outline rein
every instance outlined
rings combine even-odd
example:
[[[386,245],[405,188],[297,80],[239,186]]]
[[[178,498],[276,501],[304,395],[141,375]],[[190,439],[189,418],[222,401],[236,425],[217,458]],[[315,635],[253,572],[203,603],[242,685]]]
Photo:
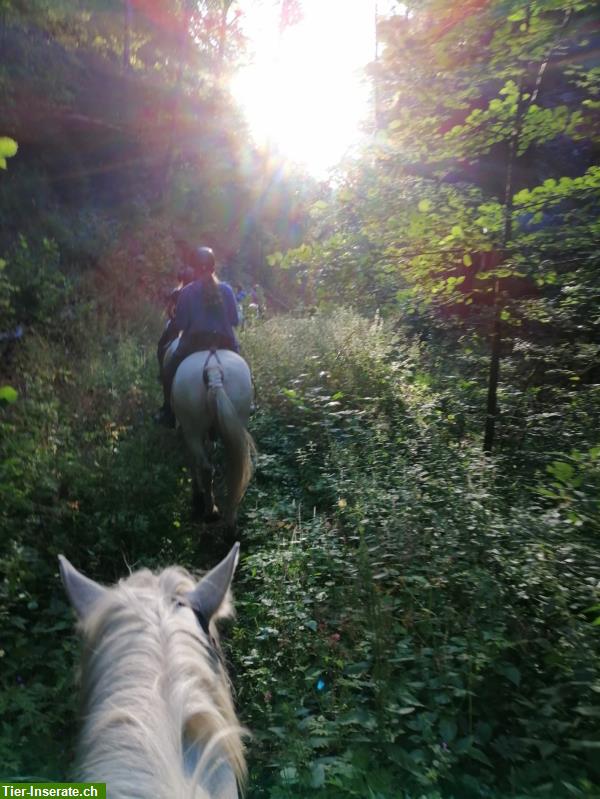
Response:
[[[187,603],[177,600],[176,603],[178,607],[187,607],[193,611],[196,620],[203,631],[209,643],[210,655],[215,658],[224,669],[225,667],[221,650],[215,638],[210,632],[209,623],[204,614],[198,609]]]

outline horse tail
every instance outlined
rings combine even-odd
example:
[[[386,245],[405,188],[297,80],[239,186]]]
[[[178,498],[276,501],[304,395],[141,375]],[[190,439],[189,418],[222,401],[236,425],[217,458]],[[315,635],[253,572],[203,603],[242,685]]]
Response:
[[[225,512],[225,518],[228,523],[233,524],[237,507],[242,499],[252,476],[255,447],[254,441],[241,422],[237,412],[225,390],[223,383],[223,376],[220,369],[208,369],[208,403],[213,412],[219,434],[223,442],[228,462],[227,477],[227,508]]]

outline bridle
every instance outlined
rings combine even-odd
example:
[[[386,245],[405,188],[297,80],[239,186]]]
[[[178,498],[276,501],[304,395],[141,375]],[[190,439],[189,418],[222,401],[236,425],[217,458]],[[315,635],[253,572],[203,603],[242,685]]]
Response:
[[[205,635],[209,645],[209,652],[212,659],[217,661],[220,666],[225,670],[225,665],[221,649],[215,638],[210,631],[209,622],[202,612],[186,602],[176,599],[176,603],[177,607],[185,607],[191,609],[198,623]]]

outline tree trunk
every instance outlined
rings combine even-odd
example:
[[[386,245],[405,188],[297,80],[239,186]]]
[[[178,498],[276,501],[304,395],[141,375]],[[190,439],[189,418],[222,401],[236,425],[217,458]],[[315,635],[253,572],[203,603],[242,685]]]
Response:
[[[165,201],[175,157],[176,129],[180,111],[184,69],[184,65],[187,53],[187,43],[190,20],[185,3],[182,12],[181,26],[179,32],[179,56],[176,75],[171,96],[170,111],[170,124],[163,170],[163,178],[160,193]]]
[[[525,76],[521,77],[513,131],[510,141],[505,186],[504,211],[504,227],[502,241],[502,248],[505,257],[512,235],[513,196],[514,172],[525,116],[530,105],[536,101],[544,75],[554,51],[560,39],[560,34],[556,42],[551,46],[544,60],[538,67],[536,81],[530,99],[525,99]],[[492,326],[490,363],[486,417],[483,448],[484,453],[491,453],[494,443],[496,422],[498,415],[497,390],[499,381],[502,340],[502,299],[500,293],[499,281],[496,280],[494,288],[494,316]],[[571,19],[572,9],[567,9],[559,32],[565,29]],[[528,4],[525,23],[529,27],[532,7]]]
[[[484,453],[491,453],[493,449],[498,411],[497,393],[500,375],[500,367],[502,343],[503,339],[502,320],[503,303],[500,288],[500,281],[496,279],[494,285],[493,317],[491,337],[490,367],[489,371],[486,415],[483,448]],[[502,240],[502,261],[506,258],[507,249],[512,237],[513,187],[514,169],[516,162],[526,108],[524,97],[524,78],[520,83],[513,133],[510,140],[506,174],[504,208],[504,226]]]
[[[484,453],[489,454],[493,450],[498,412],[497,392],[499,383],[502,342],[502,299],[499,280],[495,279],[494,287],[493,318],[491,337],[490,367],[489,371],[486,415],[483,446]],[[504,224],[501,247],[503,261],[506,257],[507,249],[512,237],[513,194],[514,174],[525,114],[529,104],[525,98],[525,74],[521,75],[513,128],[509,143],[506,172],[504,203]],[[528,3],[525,24],[529,27],[531,15],[531,7]]]

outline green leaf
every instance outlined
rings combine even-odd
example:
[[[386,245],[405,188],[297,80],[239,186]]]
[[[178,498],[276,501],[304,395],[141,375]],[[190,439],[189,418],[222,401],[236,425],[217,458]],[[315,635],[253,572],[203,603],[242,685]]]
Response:
[[[468,755],[472,758],[486,765],[491,767],[492,763],[484,752],[474,747],[468,751]]]
[[[16,402],[18,398],[18,393],[13,387],[9,386],[4,386],[0,388],[0,400],[10,404]]]
[[[519,686],[521,681],[521,675],[519,669],[512,665],[506,664],[500,664],[497,668],[498,672],[512,682],[515,686]]]
[[[289,766],[280,770],[280,775],[284,783],[293,783],[297,781],[297,769],[293,766]]]
[[[580,705],[575,707],[575,712],[581,715],[588,717],[596,718],[600,718],[600,707],[592,705]]]
[[[572,480],[575,472],[573,466],[564,462],[556,461],[546,469],[553,476],[561,482],[568,483]]]
[[[426,199],[422,199],[418,204],[418,208],[419,212],[424,213],[430,210],[431,206],[431,201],[430,201]]]
[[[354,663],[349,665],[344,669],[344,673],[348,675],[352,675],[361,674],[365,672],[369,667],[369,661],[361,661],[363,662]]]
[[[600,740],[578,740],[572,739],[568,741],[570,748],[575,749],[581,749],[585,750],[590,749],[600,749]]]
[[[322,763],[313,763],[311,766],[311,788],[320,788],[324,785],[325,781],[325,771],[324,767]]]
[[[460,738],[455,747],[455,751],[460,754],[464,754],[472,747],[474,740],[472,735]]]
[[[18,146],[16,141],[9,137],[0,137],[0,159],[3,159],[14,156],[17,152]]]
[[[471,257],[468,253],[463,256],[463,264],[468,267],[472,266],[473,261]]]
[[[5,158],[1,157],[0,158],[0,169],[6,170],[7,168],[7,163]]]
[[[551,742],[539,740],[535,741],[535,745],[538,749],[542,757],[546,758],[553,754],[558,749],[557,745]]]
[[[442,719],[439,726],[440,734],[442,738],[446,743],[450,743],[455,739],[457,732],[457,725],[453,720],[449,719]]]
[[[267,256],[267,263],[272,266],[280,265],[283,259],[283,256],[281,252],[276,252]]]
[[[451,231],[451,235],[456,238],[460,238],[464,235],[461,226],[457,225],[456,225],[452,227]]]

